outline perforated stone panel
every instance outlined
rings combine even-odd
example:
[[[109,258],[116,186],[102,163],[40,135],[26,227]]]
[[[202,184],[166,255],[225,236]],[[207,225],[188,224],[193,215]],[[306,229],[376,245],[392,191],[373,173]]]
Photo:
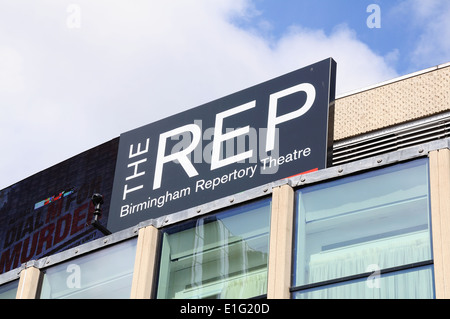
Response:
[[[443,112],[450,109],[450,63],[429,70],[382,85],[336,99],[335,110],[335,117],[334,140],[336,141],[381,129]]]

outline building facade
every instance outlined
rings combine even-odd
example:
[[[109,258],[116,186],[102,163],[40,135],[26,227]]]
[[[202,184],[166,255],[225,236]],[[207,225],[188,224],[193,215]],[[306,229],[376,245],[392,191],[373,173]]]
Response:
[[[335,101],[333,157],[329,167],[269,183],[195,207],[140,222],[133,226],[39,258],[26,261],[0,275],[0,297],[21,299],[88,298],[137,298],[141,299],[202,298],[238,299],[257,298],[280,299],[334,298],[429,299],[450,297],[450,211],[450,64],[444,64],[338,97]]]

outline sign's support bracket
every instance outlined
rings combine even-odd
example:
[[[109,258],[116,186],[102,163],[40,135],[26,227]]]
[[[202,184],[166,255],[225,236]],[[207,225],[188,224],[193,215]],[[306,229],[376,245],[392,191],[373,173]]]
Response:
[[[113,233],[110,231],[99,222],[98,219],[101,214],[101,205],[105,202],[103,201],[103,197],[101,194],[95,193],[92,197],[92,201],[94,205],[95,208],[94,213],[94,219],[91,225],[100,231],[105,235],[109,235]]]

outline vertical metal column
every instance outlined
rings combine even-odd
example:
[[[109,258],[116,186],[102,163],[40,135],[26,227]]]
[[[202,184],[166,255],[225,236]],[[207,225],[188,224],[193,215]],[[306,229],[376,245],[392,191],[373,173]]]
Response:
[[[40,291],[41,277],[41,272],[38,268],[34,267],[28,267],[21,271],[20,276],[16,297],[16,299],[37,299],[39,295]]]
[[[434,270],[435,280],[436,298],[450,298],[450,149],[441,149],[429,153],[430,167],[430,189],[431,213],[433,248]]]
[[[155,268],[157,263],[158,241],[158,229],[152,226],[148,226],[139,230],[136,252],[134,271],[131,292],[131,299],[148,299],[152,298],[152,290],[156,273]]]
[[[289,290],[291,283],[292,245],[294,205],[294,190],[288,185],[284,185],[273,189],[272,208],[270,228],[270,238],[268,270],[268,278],[267,299],[290,299],[290,294]]]

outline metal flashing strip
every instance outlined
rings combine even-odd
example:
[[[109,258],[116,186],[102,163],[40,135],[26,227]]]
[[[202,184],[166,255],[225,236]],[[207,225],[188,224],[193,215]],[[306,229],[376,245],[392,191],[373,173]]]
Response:
[[[432,151],[446,148],[450,148],[450,138],[444,138],[446,139],[437,140],[409,147],[392,152],[382,154],[368,158],[332,167],[319,171],[311,173],[306,176],[298,176],[288,181],[292,187],[296,187],[310,184],[326,180],[360,172],[372,169],[375,169],[394,164],[404,161],[426,156]]]
[[[94,251],[132,238],[137,237],[139,229],[151,225],[159,229],[176,223],[181,222],[216,211],[247,202],[247,201],[262,198],[271,194],[273,188],[287,184],[294,188],[308,185],[327,180],[361,172],[368,170],[380,168],[400,162],[426,156],[432,151],[446,148],[450,148],[450,138],[437,140],[368,158],[321,170],[277,181],[239,193],[229,197],[220,199],[194,208],[188,209],[161,217],[162,218],[152,219],[142,222],[137,225],[101,238],[53,255],[29,262],[0,276],[0,285],[18,278],[21,270],[32,266],[42,269]]]
[[[70,259],[78,257],[89,253],[96,250],[107,247],[132,238],[137,237],[139,228],[135,226],[112,234],[75,247],[61,252],[56,254],[41,258],[41,259],[29,261],[29,262],[25,264],[25,268],[32,266],[41,269],[66,261]]]
[[[206,203],[202,205],[158,218],[153,220],[152,225],[157,228],[161,228],[171,224],[197,217],[218,210],[227,208],[231,206],[267,196],[271,194],[273,188],[288,183],[284,180],[280,180],[259,187],[253,188],[237,194]]]
[[[20,267],[16,268],[2,274],[0,274],[0,286],[16,280],[19,280],[21,271],[25,269],[25,265],[21,265]]]

